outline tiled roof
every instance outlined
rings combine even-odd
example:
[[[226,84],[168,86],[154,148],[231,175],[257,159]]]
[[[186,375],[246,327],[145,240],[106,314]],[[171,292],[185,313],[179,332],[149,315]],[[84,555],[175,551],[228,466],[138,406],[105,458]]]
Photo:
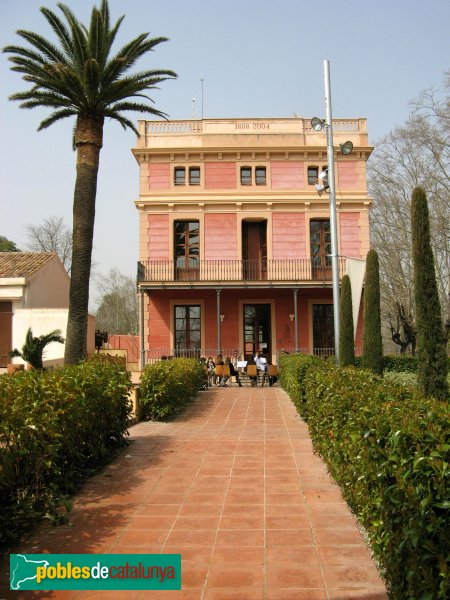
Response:
[[[54,253],[32,252],[34,253],[20,252],[0,252],[0,278],[30,277],[35,273],[45,264],[56,256]]]

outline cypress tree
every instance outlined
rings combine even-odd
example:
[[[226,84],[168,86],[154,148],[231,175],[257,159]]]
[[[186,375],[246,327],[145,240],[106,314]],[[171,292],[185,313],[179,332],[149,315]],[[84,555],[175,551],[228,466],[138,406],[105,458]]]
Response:
[[[412,248],[414,269],[414,293],[416,316],[418,355],[418,386],[426,396],[444,400],[448,398],[447,367],[446,348],[438,293],[435,274],[434,260],[430,242],[429,219],[428,206],[425,192],[422,188],[418,187],[413,190],[411,208]]]
[[[341,366],[354,365],[355,361],[354,330],[351,289],[351,282],[349,276],[345,275],[342,280],[341,296],[340,303],[340,338],[339,342],[340,352],[340,360]]]
[[[364,368],[370,369],[376,374],[383,375],[383,355],[381,325],[380,293],[379,270],[379,265],[378,254],[374,249],[368,251],[366,262],[365,286],[364,297],[364,318],[363,349],[362,364]]]

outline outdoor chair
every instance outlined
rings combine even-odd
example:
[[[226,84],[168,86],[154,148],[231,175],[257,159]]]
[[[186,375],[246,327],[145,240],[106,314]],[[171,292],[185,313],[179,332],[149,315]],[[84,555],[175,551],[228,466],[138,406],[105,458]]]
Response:
[[[224,366],[222,365],[216,365],[215,368],[215,374],[216,378],[215,383],[217,386],[217,382],[219,379],[219,384],[222,379],[224,374]]]
[[[269,365],[268,367],[268,371],[269,385],[271,382],[271,378],[275,378],[274,377],[278,378],[278,367],[275,365]],[[274,384],[273,382],[272,385]]]
[[[258,378],[257,366],[255,365],[247,365],[246,373],[248,381],[248,383],[252,384],[253,379],[251,378]]]

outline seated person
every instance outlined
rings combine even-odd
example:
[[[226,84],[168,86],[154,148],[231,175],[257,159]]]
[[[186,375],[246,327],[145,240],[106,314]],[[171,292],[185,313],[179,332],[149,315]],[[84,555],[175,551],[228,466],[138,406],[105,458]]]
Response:
[[[262,377],[262,385],[264,385],[265,376],[267,371],[267,361],[262,355],[260,352],[256,352],[254,359],[258,371],[261,373]]]
[[[231,377],[235,377],[239,387],[243,387],[240,381],[239,374],[234,365],[231,361],[231,357],[226,357],[225,362],[225,366],[226,364],[229,368],[230,372],[230,379],[231,381]],[[225,377],[223,377],[223,381],[224,380],[228,379]]]
[[[212,358],[213,357],[208,357],[207,364],[206,362],[207,367],[208,379],[208,385],[211,386],[215,383],[215,364]]]
[[[217,355],[215,363],[215,365],[219,366],[223,366],[224,364],[223,356],[221,355]],[[215,376],[215,385],[218,386],[222,385],[220,376]]]

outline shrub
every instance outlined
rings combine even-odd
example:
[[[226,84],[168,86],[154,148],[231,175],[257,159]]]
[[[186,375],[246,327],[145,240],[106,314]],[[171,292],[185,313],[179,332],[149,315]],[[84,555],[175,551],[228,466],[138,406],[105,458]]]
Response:
[[[444,600],[450,596],[450,557],[449,516],[450,500],[448,486],[450,455],[450,408],[448,404],[414,395],[414,388],[383,380],[367,371],[337,368],[330,363],[325,370],[309,369],[303,376],[304,409],[315,448],[328,464],[330,471],[342,488],[344,496],[369,534],[372,546],[384,570],[391,597],[396,600]]]
[[[205,376],[204,366],[197,360],[192,358],[178,358],[169,360],[163,360],[147,365],[142,375],[140,392],[141,414],[142,419],[163,420],[172,418],[186,407],[197,395],[204,382]]]
[[[375,250],[369,250],[367,255],[364,296],[364,315],[363,348],[362,363],[365,369],[369,369],[381,376],[383,372],[383,355],[381,325],[380,296],[379,269],[379,264],[378,255]]]
[[[446,344],[441,316],[441,309],[437,287],[433,254],[430,239],[428,206],[425,192],[422,188],[418,187],[413,190],[411,210],[412,249],[414,268],[414,292],[416,316],[418,356],[418,385],[426,396],[433,396],[442,400],[448,400],[447,367]]]
[[[341,366],[353,365],[355,361],[354,327],[353,320],[351,289],[351,283],[349,275],[345,275],[342,280],[342,287],[340,303],[340,338],[339,342],[340,354],[340,362]]]
[[[279,360],[279,371],[280,385],[288,394],[296,406],[300,414],[306,419],[304,404],[305,400],[304,393],[304,379],[308,371],[313,368],[324,368],[327,363],[324,358],[312,355],[298,354],[280,355]]]
[[[384,370],[390,372],[399,372],[417,373],[418,363],[417,356],[407,355],[402,355],[387,355],[383,357],[383,362]],[[355,357],[355,366],[362,367],[362,357]],[[447,364],[450,371],[450,356],[447,360]]]
[[[128,398],[130,384],[127,372],[115,365],[93,361],[52,371],[26,371],[12,377],[7,375],[0,375],[0,503],[2,510],[0,517],[0,543],[8,542],[42,514],[56,514],[56,508],[64,499],[65,495],[73,491],[92,470],[102,464],[114,450],[124,444],[131,409]]]

